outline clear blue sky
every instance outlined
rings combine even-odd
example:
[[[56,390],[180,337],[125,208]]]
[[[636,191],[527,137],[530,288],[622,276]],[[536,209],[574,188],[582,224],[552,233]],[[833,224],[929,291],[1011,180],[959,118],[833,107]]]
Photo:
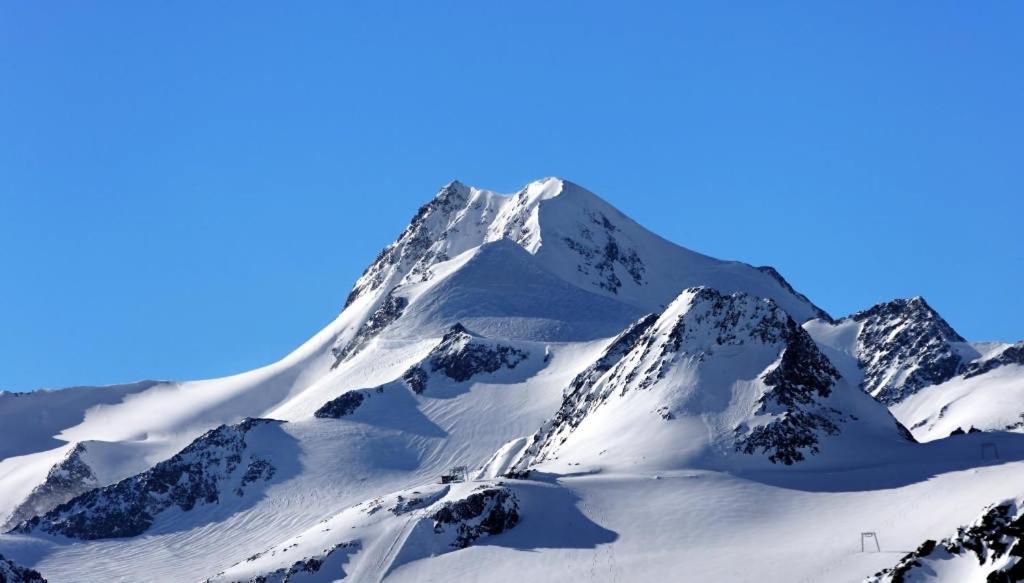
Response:
[[[685,246],[723,258],[776,266],[795,286],[837,316],[895,297],[923,295],[968,338],[1013,340],[1024,337],[1024,33],[1024,2],[726,2],[688,3],[470,2],[43,2],[12,0],[0,4],[0,387],[15,390],[155,378],[187,379],[222,375],[265,364],[287,353],[337,314],[353,281],[381,247],[393,240],[419,206],[449,179],[509,192],[542,175],[561,175],[590,188],[654,231]]]

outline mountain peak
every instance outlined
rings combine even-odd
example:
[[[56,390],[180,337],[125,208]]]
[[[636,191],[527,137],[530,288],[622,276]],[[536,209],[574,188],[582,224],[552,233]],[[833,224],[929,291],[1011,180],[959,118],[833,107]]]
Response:
[[[863,389],[883,402],[891,405],[899,402],[926,386],[941,383],[954,377],[960,369],[962,359],[956,344],[967,342],[920,295],[910,298],[900,298],[881,303],[832,323],[812,327],[818,340],[856,358],[858,367],[863,373]]]
[[[912,323],[921,326],[927,326],[933,329],[934,333],[947,341],[960,342],[966,341],[935,309],[930,306],[922,296],[915,296],[911,298],[899,298],[877,304],[868,309],[853,314],[845,318],[858,322],[885,320],[896,322]]]
[[[624,304],[631,315],[660,310],[684,288],[705,285],[730,293],[739,291],[773,299],[779,307],[801,322],[814,317],[828,316],[795,290],[774,270],[758,269],[744,263],[718,260],[680,247],[652,233],[585,188],[563,178],[547,177],[530,183],[513,195],[503,195],[453,181],[443,187],[431,201],[422,206],[396,241],[384,249],[356,283],[346,302],[346,310],[360,299],[355,311],[369,315],[386,305],[392,292],[432,281],[460,267],[451,260],[470,251],[498,242],[496,247],[516,245],[532,256],[531,263],[571,285]]]
[[[513,467],[517,473],[546,462],[545,468],[560,470],[581,461],[603,467],[624,464],[633,468],[640,461],[658,469],[700,466],[783,464],[790,465],[820,453],[837,440],[864,452],[863,444],[878,437],[892,444],[905,442],[900,427],[882,405],[844,381],[806,332],[772,300],[741,292],[724,293],[706,286],[685,289],[655,320],[643,318],[614,339],[592,367],[577,376],[565,392],[561,409],[536,435]],[[626,439],[641,426],[650,441]]]

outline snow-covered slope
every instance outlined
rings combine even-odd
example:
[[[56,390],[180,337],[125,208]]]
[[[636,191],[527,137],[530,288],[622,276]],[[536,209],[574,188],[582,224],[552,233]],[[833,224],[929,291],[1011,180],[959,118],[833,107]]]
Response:
[[[987,431],[1019,431],[1024,429],[1024,365],[1014,364],[994,368],[982,374],[975,375],[963,374],[943,383],[925,389],[892,407],[893,413],[907,425],[919,440],[928,441],[948,436],[957,430],[968,431],[972,429]]]
[[[666,242],[578,185],[552,177],[506,196],[452,182],[440,191],[359,278],[338,317],[292,353],[273,364],[228,378],[0,395],[0,518],[16,531],[0,535],[0,553],[57,581],[376,581],[564,579],[609,580],[705,580],[854,581],[892,564],[891,557],[851,556],[845,539],[858,529],[884,528],[900,546],[948,533],[997,499],[1019,495],[1024,478],[1024,436],[1006,431],[914,443],[884,406],[859,389],[861,382],[900,399],[899,418],[929,418],[926,438],[940,437],[947,419],[985,417],[992,429],[1004,421],[995,394],[1009,395],[1021,365],[1019,346],[966,343],[921,300],[898,302],[835,323],[771,268],[713,259]],[[918,500],[942,495],[945,506],[908,519]],[[468,466],[468,483],[437,483],[454,466]],[[946,401],[955,401],[936,422],[931,411]],[[958,360],[953,377],[945,373],[950,353]],[[997,445],[999,462],[978,453]]]
[[[883,406],[844,380],[801,327],[772,301],[740,293],[726,295],[709,288],[694,288],[684,291],[656,320],[642,319],[613,341],[599,360],[573,381],[556,416],[541,429],[514,468],[517,473],[535,466],[562,474],[579,464],[589,467],[677,469],[689,467],[727,468],[798,463],[825,452],[813,465],[869,462],[874,448],[896,449],[909,443],[909,435]]]
[[[242,561],[211,578],[210,582],[292,581],[379,580],[401,564],[457,551],[514,528],[519,523],[521,510],[516,490],[502,482],[430,484],[378,497],[348,508],[336,515],[325,519],[312,528]]]

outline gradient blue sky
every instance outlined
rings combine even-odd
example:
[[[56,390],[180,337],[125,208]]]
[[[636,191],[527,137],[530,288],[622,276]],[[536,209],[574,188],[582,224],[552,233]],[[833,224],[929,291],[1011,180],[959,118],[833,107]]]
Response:
[[[1024,224],[1024,2],[722,2],[688,3],[466,2],[43,2],[12,0],[0,4],[0,387],[15,390],[155,378],[184,379],[224,375],[270,362],[295,347],[337,314],[354,279],[382,246],[393,240],[419,206],[450,178],[506,192],[545,175],[565,176],[596,192],[660,235],[713,256],[775,266],[799,289],[837,316],[898,296],[923,295],[968,338],[1013,340],[1023,337]]]

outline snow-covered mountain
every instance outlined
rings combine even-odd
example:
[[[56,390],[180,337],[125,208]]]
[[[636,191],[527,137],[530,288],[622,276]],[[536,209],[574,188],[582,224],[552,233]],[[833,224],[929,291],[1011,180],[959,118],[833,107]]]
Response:
[[[1021,345],[968,343],[921,299],[891,301],[835,322],[772,268],[714,259],[675,245],[644,229],[588,190],[553,177],[506,196],[454,182],[440,190],[359,277],[338,317],[293,352],[274,364],[231,377],[185,382],[149,381],[125,385],[0,395],[0,522],[0,553],[57,581],[424,581],[458,577],[470,580],[678,580],[682,571],[696,580],[858,580],[893,565],[892,556],[850,556],[847,540],[859,530],[884,529],[898,545],[944,536],[998,500],[1022,495],[1024,444],[1016,431],[1024,406],[1009,405],[1022,387]],[[923,518],[906,516],[918,499],[941,496],[945,504]],[[997,432],[965,434],[972,426]]]
[[[844,380],[803,329],[772,301],[738,293],[727,295],[708,287],[686,289],[656,320],[644,318],[615,339],[597,362],[574,379],[557,414],[533,439],[514,469],[521,473],[536,465],[563,474],[573,465],[614,468],[639,466],[665,470],[693,467],[720,468],[818,462],[848,464],[858,456],[869,462],[874,448],[896,448],[912,439],[883,405]],[[645,427],[642,440],[630,428]]]

